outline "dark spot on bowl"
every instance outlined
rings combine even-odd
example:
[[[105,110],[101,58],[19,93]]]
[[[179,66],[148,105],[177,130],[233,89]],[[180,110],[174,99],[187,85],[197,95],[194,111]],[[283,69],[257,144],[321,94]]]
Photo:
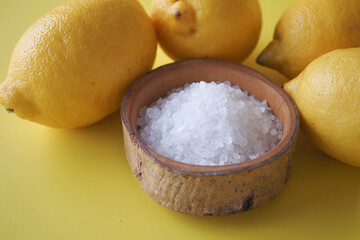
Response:
[[[244,211],[244,212],[252,209],[254,202],[254,194],[253,194],[249,196],[244,200],[244,202],[242,204],[242,211]]]
[[[215,216],[211,213],[204,213],[203,216]]]
[[[133,172],[136,178],[141,182],[142,180],[142,162],[140,157],[138,154],[138,165],[134,170]]]
[[[239,210],[234,210],[230,212],[229,213],[228,211],[229,215],[234,214],[236,214],[242,211]]]

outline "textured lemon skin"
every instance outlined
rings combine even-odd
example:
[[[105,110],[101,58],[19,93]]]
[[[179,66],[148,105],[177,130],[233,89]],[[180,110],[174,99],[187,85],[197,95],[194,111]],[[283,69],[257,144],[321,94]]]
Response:
[[[257,0],[229,0],[225,1],[213,0],[154,0],[152,4],[150,15],[156,30],[159,42],[164,51],[174,60],[180,60],[196,58],[214,58],[230,60],[240,62],[244,60],[252,51],[258,42],[262,23],[262,19],[260,6]]]
[[[19,117],[42,124],[58,128],[73,128],[89,125],[102,119],[117,110],[120,106],[121,99],[129,85],[137,78],[152,68],[156,52],[156,35],[150,19],[141,5],[136,0],[71,0],[58,7],[34,23],[23,35],[16,46],[11,59],[7,79],[0,85],[0,103],[9,109],[13,109]]]
[[[302,130],[315,146],[329,155],[339,160],[354,166],[360,167],[360,64],[360,48],[353,48],[351,49],[341,49],[332,51],[316,59],[296,78],[285,84],[284,88],[291,96],[294,100],[299,110],[302,120]]]
[[[293,78],[303,71],[306,66],[312,61],[325,53],[336,49],[345,48],[360,47],[360,0],[319,0],[315,1],[311,0],[296,0],[284,13],[280,19],[275,29],[274,38],[258,57],[257,62],[262,65],[275,69],[289,78]]]

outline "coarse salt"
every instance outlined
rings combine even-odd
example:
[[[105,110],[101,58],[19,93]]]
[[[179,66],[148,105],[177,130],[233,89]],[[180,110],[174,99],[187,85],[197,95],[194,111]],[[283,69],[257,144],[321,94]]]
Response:
[[[196,165],[214,165],[235,164],[259,157],[276,146],[282,137],[282,128],[280,120],[275,117],[271,110],[267,105],[266,100],[261,102],[253,96],[242,90],[237,86],[231,86],[230,82],[218,83],[213,82],[209,83],[202,81],[197,83],[188,84],[181,88],[171,89],[165,98],[160,98],[149,107],[144,107],[140,109],[138,121],[140,135],[148,146],[157,153],[173,160]]]

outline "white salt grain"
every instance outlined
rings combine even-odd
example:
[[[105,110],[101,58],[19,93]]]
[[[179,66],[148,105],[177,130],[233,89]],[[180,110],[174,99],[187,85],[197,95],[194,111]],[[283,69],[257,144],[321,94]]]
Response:
[[[186,84],[184,88],[172,89],[165,98],[161,98],[147,108],[143,107],[139,112],[140,117],[137,122],[140,128],[139,133],[149,147],[159,154],[177,161],[197,165],[216,165],[233,164],[256,158],[275,147],[282,137],[282,129],[281,122],[273,114],[266,101],[261,102],[236,86],[231,86],[230,82],[220,83],[207,83],[203,82]]]

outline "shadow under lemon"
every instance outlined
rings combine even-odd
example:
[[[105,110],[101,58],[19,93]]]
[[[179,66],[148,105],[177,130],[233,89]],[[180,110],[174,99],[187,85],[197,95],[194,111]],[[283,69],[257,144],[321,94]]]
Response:
[[[123,145],[123,139],[120,114],[118,111],[98,123],[86,127],[74,129],[54,129],[48,128],[47,135],[46,148],[44,145],[44,155],[48,156],[47,166],[54,175],[54,179],[61,185],[60,181],[64,179],[66,181],[70,179],[73,184],[81,183],[86,189],[88,184],[92,188],[94,184],[101,188],[101,184],[105,184],[105,186],[118,184],[119,189],[124,183],[124,178],[132,178],[132,173],[125,156]]]
[[[44,150],[43,155],[49,157],[44,165],[44,171],[49,174],[43,177],[47,196],[53,203],[58,202],[60,210],[62,207],[66,212],[70,209],[76,209],[77,214],[83,214],[79,218],[86,218],[94,214],[98,216],[91,220],[100,224],[101,221],[111,224],[116,224],[119,216],[128,221],[133,215],[133,210],[142,206],[147,197],[136,179],[133,175],[124,153],[121,120],[119,110],[117,112],[97,123],[87,127],[69,130],[48,129],[47,134],[46,146],[43,146]],[[142,194],[144,197],[137,197]],[[83,210],[85,213],[78,213]]]

